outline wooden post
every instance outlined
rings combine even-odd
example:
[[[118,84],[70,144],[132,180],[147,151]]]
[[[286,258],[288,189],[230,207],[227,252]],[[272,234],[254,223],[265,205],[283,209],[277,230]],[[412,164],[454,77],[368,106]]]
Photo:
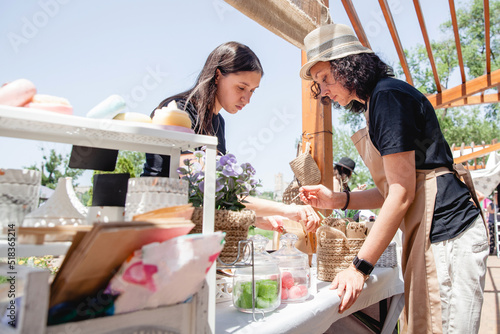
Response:
[[[311,95],[311,81],[302,80],[302,129],[303,133],[302,140],[303,148],[308,140],[311,144],[311,153],[321,172],[321,183],[332,190],[333,187],[333,159],[332,136],[332,126],[331,105],[325,106],[321,104],[320,100],[314,99]],[[316,237],[314,233],[309,233],[309,238],[313,247],[313,251],[316,252]],[[331,214],[331,210],[317,210],[326,217]],[[302,50],[302,65],[307,61],[306,53]]]

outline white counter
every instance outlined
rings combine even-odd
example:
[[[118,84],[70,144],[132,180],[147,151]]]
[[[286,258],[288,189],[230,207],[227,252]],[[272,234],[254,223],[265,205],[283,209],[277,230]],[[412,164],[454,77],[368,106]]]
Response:
[[[362,293],[354,305],[342,314],[337,313],[340,302],[336,290],[329,290],[329,282],[317,281],[318,292],[311,295],[309,299],[302,303],[284,303],[276,310],[265,315],[264,319],[255,322],[252,315],[237,311],[230,301],[217,303],[215,333],[242,333],[275,334],[281,333],[294,334],[315,333],[322,334],[329,328],[332,323],[355,312],[363,309],[384,299],[395,296],[389,309],[382,333],[392,333],[404,304],[404,288],[399,266],[395,268],[375,268]],[[261,314],[256,314],[257,319],[261,318]]]

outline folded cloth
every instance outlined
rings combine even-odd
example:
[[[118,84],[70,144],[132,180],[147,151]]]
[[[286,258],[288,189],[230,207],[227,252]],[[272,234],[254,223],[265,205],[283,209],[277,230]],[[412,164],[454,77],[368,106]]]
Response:
[[[162,305],[169,305],[185,301],[200,289],[204,281],[206,274],[219,255],[223,247],[225,232],[216,232],[212,234],[191,234],[174,238],[164,242],[148,244],[136,252],[124,263],[115,276],[111,279],[105,292],[114,295],[118,295],[115,304],[115,314],[122,313],[148,308],[155,308]]]

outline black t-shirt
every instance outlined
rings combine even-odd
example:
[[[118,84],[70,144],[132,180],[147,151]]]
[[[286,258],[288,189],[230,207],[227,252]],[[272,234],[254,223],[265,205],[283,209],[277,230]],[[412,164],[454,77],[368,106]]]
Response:
[[[170,156],[164,155],[146,153],[146,161],[141,176],[154,176],[169,177],[170,161]],[[217,115],[213,115],[212,124],[215,134],[218,139],[217,151],[221,154],[226,154],[225,135],[225,123],[223,117],[218,113]],[[181,99],[175,99],[176,102],[179,109],[184,110],[189,114],[194,132],[200,134],[207,134],[203,131],[200,131],[199,127],[196,124],[198,113],[195,107],[190,102],[185,107],[185,100]],[[167,103],[171,101],[167,101]],[[154,111],[152,115],[153,117]]]
[[[382,156],[402,152],[415,151],[415,161],[417,169],[434,169],[440,167],[446,167],[452,171],[453,158],[448,144],[443,136],[433,107],[426,97],[415,88],[403,81],[392,78],[384,78],[378,82],[371,96],[369,108],[369,133],[371,140]],[[480,212],[470,200],[470,193],[466,185],[451,173],[437,177],[437,193],[433,221],[430,233],[430,239],[432,243],[451,239],[457,236],[463,231],[476,219]]]

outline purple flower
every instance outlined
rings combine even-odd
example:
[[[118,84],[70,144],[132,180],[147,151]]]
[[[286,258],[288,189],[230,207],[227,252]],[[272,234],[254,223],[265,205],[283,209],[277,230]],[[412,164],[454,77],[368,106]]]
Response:
[[[215,191],[216,193],[220,191],[224,188],[224,180],[222,178],[218,178],[216,181],[216,187]]]
[[[220,164],[224,166],[229,163],[236,164],[237,162],[236,157],[232,154],[226,154],[220,158]]]
[[[255,175],[256,173],[256,171],[250,163],[244,163],[240,166],[245,170],[245,172],[250,175]]]
[[[230,164],[226,164],[223,169],[222,174],[227,177],[238,177],[243,171],[243,169],[239,166]]]
[[[224,167],[220,162],[218,159],[216,162],[216,171],[221,171],[225,168]]]
[[[229,154],[222,156],[218,156],[216,160],[216,178],[215,185],[216,209],[227,209],[234,210],[236,207],[241,209],[244,198],[250,195],[257,194],[256,187],[260,186],[260,182],[252,178],[255,173],[255,169],[248,163],[244,163],[238,166],[236,158],[233,154]],[[184,160],[185,166],[181,166],[177,170],[181,178],[189,182],[189,200],[196,206],[202,205],[205,185],[205,177],[203,167],[203,161],[205,157],[205,152],[197,151],[193,155],[198,159]]]

